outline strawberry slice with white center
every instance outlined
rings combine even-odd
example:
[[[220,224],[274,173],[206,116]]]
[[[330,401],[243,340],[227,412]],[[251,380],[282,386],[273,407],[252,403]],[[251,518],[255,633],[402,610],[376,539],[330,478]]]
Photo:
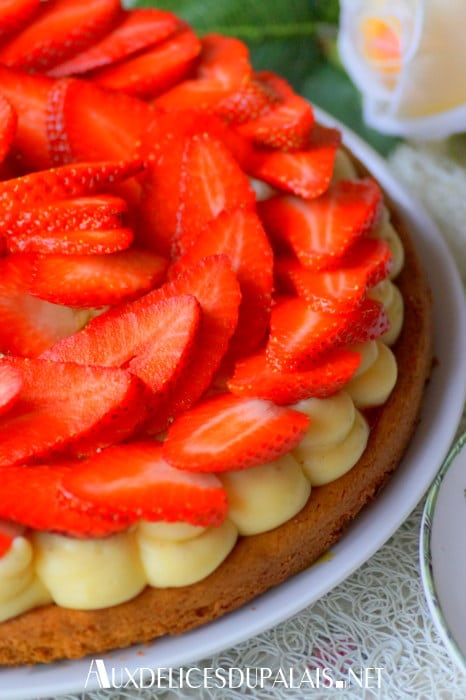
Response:
[[[109,368],[81,366],[73,363],[60,363],[42,359],[2,358],[0,365],[11,367],[20,372],[23,384],[20,395],[9,412],[0,418],[0,466],[16,463],[43,456],[51,451],[76,446],[82,438],[95,439],[96,444],[105,445],[111,435],[111,442],[120,440],[128,436],[139,419],[137,403],[141,400],[142,386],[138,379],[125,370]]]
[[[270,315],[273,275],[272,277],[273,255],[270,244],[260,221],[254,209],[240,208],[222,212],[211,222],[205,226],[193,244],[172,268],[173,272],[188,269],[205,257],[216,254],[224,254],[228,256],[239,281],[241,292],[241,304],[239,310],[238,326],[230,348],[230,353],[244,355],[252,352],[263,338],[266,332]]]
[[[88,514],[75,510],[61,495],[61,483],[64,476],[75,468],[79,468],[79,463],[74,463],[64,464],[59,463],[29,466],[19,465],[5,465],[0,468],[0,477],[2,481],[2,488],[0,492],[0,517],[6,518],[6,521],[0,521],[0,556],[3,542],[4,546],[8,546],[8,539],[22,533],[27,526],[39,531],[48,531],[78,538],[98,538],[107,536],[126,529],[132,522],[131,518],[102,518],[96,513]]]
[[[349,254],[341,260],[340,266],[334,269],[326,270],[313,270],[305,267],[292,258],[278,259],[275,270],[278,278],[287,290],[294,292],[304,299],[307,305],[316,310],[341,313],[354,310],[362,301],[371,287],[386,278],[392,268],[392,259],[390,250],[387,244],[380,239],[364,238],[357,242]]]
[[[84,308],[90,308],[114,304],[134,298],[148,291],[159,284],[164,279],[166,268],[166,260],[157,255],[131,247],[125,250],[107,254],[91,254],[87,255],[54,253],[34,256],[33,271],[29,289],[32,295],[55,304]]]
[[[245,166],[248,173],[259,180],[263,180],[275,188],[309,199],[317,197],[327,190],[332,176],[336,154],[341,141],[341,134],[337,130],[314,124],[305,149],[296,151],[284,151],[257,147],[249,153]]]
[[[73,309],[45,301],[31,295],[28,291],[33,270],[32,259],[29,255],[15,254],[0,259],[0,353],[31,357],[36,356],[62,338],[80,330],[88,319],[88,312]]]
[[[181,171],[179,225],[179,233],[175,242],[177,248],[182,254],[194,243],[202,228],[224,210],[248,205],[253,206],[255,202],[255,196],[248,179],[226,147],[222,143],[206,133],[195,135],[186,142],[185,151]]]
[[[19,524],[6,520],[0,519],[0,558],[9,552],[15,538],[21,536],[24,532],[25,528]]]
[[[0,365],[0,415],[7,412],[19,397],[23,384],[23,380],[20,371],[9,365]]]
[[[180,21],[173,13],[153,8],[136,9],[124,15],[121,22],[110,32],[86,50],[75,55],[67,61],[56,66],[47,73],[54,77],[62,77],[80,74],[99,68],[113,64],[165,39],[175,32],[180,27]]]
[[[302,298],[296,297],[280,301],[272,310],[270,326],[270,334],[266,349],[267,362],[281,370],[300,371],[309,369],[322,354],[331,349],[354,343],[363,342],[377,338],[389,328],[389,322],[384,306],[367,297],[354,311],[347,313],[332,313],[314,310],[308,307]]]
[[[219,480],[213,474],[194,474],[179,470],[168,464],[164,458],[161,443],[154,442],[140,442],[110,447],[67,472],[62,485],[62,493],[77,510],[90,513],[96,513],[106,518],[137,517],[151,521],[182,522],[204,527],[221,525],[227,513],[227,501],[226,494]]]
[[[303,265],[313,269],[320,269],[335,266],[357,240],[370,232],[378,218],[382,201],[380,189],[372,179],[342,180],[334,184],[320,197],[310,200],[305,200],[294,196],[278,195],[261,203],[259,210],[266,229],[275,239],[289,244]]]
[[[168,462],[180,469],[198,471],[219,472],[242,469],[259,465],[276,459],[292,449],[301,441],[309,424],[309,419],[301,413],[258,398],[242,398],[229,394],[223,394],[201,402],[185,413],[177,417],[168,432],[166,440],[163,444],[163,453]]]
[[[256,397],[272,401],[279,405],[289,405],[311,397],[324,398],[338,392],[352,378],[360,363],[360,354],[344,349],[334,349],[322,354],[315,363],[306,370],[293,372],[279,369],[267,362],[266,355],[262,353],[245,358],[237,363],[233,375],[227,384],[229,391],[238,396],[245,396]]]
[[[174,383],[189,360],[201,318],[201,308],[194,296],[182,295],[156,301],[143,307],[130,303],[96,317],[80,332],[64,339],[42,354],[42,358],[65,362],[75,362],[80,364],[113,367],[126,367],[135,374],[154,392],[159,393],[166,390]]]
[[[38,72],[43,71],[88,46],[111,29],[122,11],[119,0],[89,0],[85,4],[77,3],[73,0],[55,0],[55,2],[43,4],[43,9],[33,21],[26,25],[18,35],[14,37],[0,49],[0,62],[6,65]]]

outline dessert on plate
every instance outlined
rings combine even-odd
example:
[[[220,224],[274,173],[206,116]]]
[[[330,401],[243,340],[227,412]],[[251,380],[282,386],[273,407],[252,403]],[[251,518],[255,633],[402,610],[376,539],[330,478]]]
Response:
[[[176,15],[156,9],[124,11],[116,0],[97,0],[91,12],[80,3],[23,0],[0,10],[0,355],[0,665],[21,665],[79,657],[186,631],[229,612],[312,564],[336,541],[359,511],[376,496],[398,465],[415,428],[431,366],[431,303],[427,282],[404,221],[374,179],[342,144],[340,131],[317,123],[312,106],[275,73],[254,70],[243,42],[214,34],[200,38]]]

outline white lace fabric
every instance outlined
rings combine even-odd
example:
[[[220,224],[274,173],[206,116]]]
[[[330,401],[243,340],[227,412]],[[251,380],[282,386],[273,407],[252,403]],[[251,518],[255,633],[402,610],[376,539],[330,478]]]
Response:
[[[86,694],[63,696],[63,700],[146,700],[153,698],[165,700],[241,700],[246,697],[261,700],[297,700],[307,696],[316,700],[336,699],[341,700],[381,699],[386,700],[464,700],[466,696],[466,680],[449,656],[430,618],[420,579],[418,549],[422,502],[387,543],[351,576],[315,603],[275,628],[212,657],[195,663],[197,668],[270,668],[274,677],[282,670],[296,669],[297,678],[307,669],[330,668],[338,675],[349,668],[380,668],[380,688],[320,689],[308,687],[293,689],[279,683],[259,689],[232,688],[121,690],[91,692]],[[466,284],[466,196],[466,173],[433,149],[404,144],[395,153],[390,162],[400,180],[404,181],[427,207],[441,229],[460,266],[460,271]],[[466,429],[466,412],[460,429]]]

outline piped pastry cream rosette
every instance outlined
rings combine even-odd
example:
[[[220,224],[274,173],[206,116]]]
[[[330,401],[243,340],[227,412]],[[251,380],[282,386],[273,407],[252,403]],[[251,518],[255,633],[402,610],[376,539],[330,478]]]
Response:
[[[231,611],[315,562],[341,535],[363,506],[374,498],[402,458],[416,424],[431,365],[431,303],[427,283],[405,225],[378,186],[341,145],[338,131],[315,124],[312,108],[276,75],[252,71],[244,44],[215,35],[199,40],[191,29],[168,12],[124,12],[107,1],[106,28],[85,47],[57,44],[52,58],[42,37],[48,22],[65,22],[60,1],[50,10],[41,9],[0,43],[0,91],[7,105],[1,114],[6,172],[0,187],[0,222],[4,251],[0,293],[1,346],[0,392],[0,664],[18,665],[74,658],[186,631]],[[144,44],[144,31],[134,35],[135,48],[118,40],[132,25],[158,31],[161,39]],[[34,95],[45,122],[30,122],[20,109],[25,94]],[[25,35],[35,48],[27,65],[19,64]],[[111,124],[115,134],[131,133],[117,146],[105,133]],[[175,67],[160,60],[175,45]]]

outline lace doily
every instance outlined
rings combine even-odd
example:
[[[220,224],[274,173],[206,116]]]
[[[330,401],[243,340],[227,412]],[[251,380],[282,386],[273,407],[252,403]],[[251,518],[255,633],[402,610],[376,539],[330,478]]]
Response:
[[[341,700],[381,699],[448,700],[463,700],[466,696],[466,676],[462,676],[450,658],[431,621],[421,584],[418,559],[419,528],[422,509],[422,503],[404,523],[386,545],[346,580],[311,606],[273,629],[211,658],[198,662],[196,667],[223,668],[271,668],[274,677],[283,669],[295,669],[298,675],[307,669],[330,668],[337,674],[349,668],[381,668],[380,689],[321,689],[305,688],[295,689],[276,685],[272,688],[250,689],[202,689],[101,691],[75,696],[63,696],[63,700],[178,700],[242,700],[247,697],[265,700],[295,700],[307,697],[322,700],[335,697]],[[441,227],[453,251],[461,250],[462,272],[466,281],[466,264],[464,230],[465,215],[461,217],[461,226],[457,226],[456,215],[450,219],[456,196],[464,209],[464,189],[451,184],[451,167],[429,151],[424,152],[408,146],[401,146],[391,162],[399,178],[407,183],[422,198]],[[466,429],[466,413],[463,417],[462,429]],[[448,192],[448,207],[444,196],[441,192]]]

